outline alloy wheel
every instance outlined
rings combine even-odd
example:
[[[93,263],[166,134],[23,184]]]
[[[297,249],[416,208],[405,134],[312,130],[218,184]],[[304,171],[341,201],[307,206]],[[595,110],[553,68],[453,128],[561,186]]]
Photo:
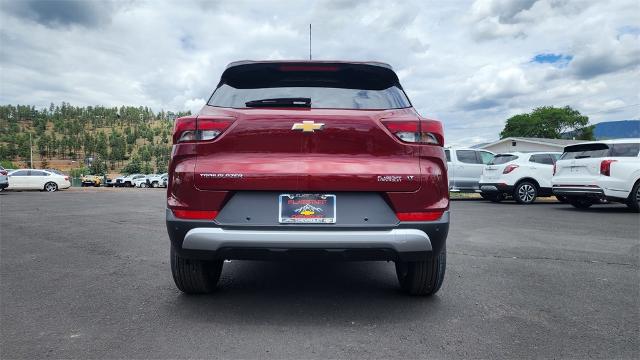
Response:
[[[532,185],[526,184],[524,184],[519,187],[518,191],[518,195],[521,201],[524,202],[528,203],[532,201],[535,197],[535,190]]]
[[[45,190],[48,192],[52,192],[57,190],[57,186],[53,183],[50,182],[45,185]]]

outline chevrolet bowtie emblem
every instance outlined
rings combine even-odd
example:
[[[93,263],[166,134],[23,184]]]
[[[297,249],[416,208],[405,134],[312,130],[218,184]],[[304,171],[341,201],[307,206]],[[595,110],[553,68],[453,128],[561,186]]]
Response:
[[[294,123],[291,129],[294,130],[300,130],[303,132],[313,132],[316,130],[322,130],[324,126],[324,123],[314,123],[314,121],[304,121],[301,123]]]

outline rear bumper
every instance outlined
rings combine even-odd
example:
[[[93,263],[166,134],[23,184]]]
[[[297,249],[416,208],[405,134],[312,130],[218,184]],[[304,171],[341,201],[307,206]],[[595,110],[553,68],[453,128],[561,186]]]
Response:
[[[605,193],[603,189],[597,186],[589,186],[567,185],[554,185],[552,190],[555,195],[562,196],[573,197],[586,197],[603,198],[605,197]]]
[[[293,225],[281,225],[265,227],[223,227],[211,221],[184,220],[176,219],[171,211],[167,209],[167,228],[173,247],[181,256],[198,259],[272,259],[309,257],[333,258],[349,260],[400,260],[407,261],[422,260],[427,256],[440,253],[445,244],[449,226],[449,211],[445,212],[439,220],[431,222],[402,222],[391,228],[361,227],[348,227]]]
[[[513,186],[505,184],[506,183],[480,183],[479,186],[482,193],[511,193],[513,190]]]

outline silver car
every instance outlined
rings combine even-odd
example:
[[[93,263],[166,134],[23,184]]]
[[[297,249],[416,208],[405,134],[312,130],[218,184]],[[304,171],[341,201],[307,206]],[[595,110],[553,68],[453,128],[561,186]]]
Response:
[[[447,148],[445,152],[448,168],[449,188],[451,192],[480,192],[479,181],[485,166],[493,160],[495,154],[489,151],[485,150],[469,148]]]

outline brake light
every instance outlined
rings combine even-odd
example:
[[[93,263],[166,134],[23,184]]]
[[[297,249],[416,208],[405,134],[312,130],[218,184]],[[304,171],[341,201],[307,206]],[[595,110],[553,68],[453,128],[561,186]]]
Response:
[[[440,219],[443,215],[443,211],[430,211],[428,212],[406,212],[396,213],[396,215],[400,221],[432,221]]]
[[[175,209],[171,212],[178,218],[194,220],[213,220],[217,217],[218,211],[198,210],[179,210]]]
[[[444,144],[444,140],[442,124],[438,121],[432,120],[411,120],[405,121],[391,120],[381,121],[389,131],[400,140],[404,142],[436,145],[443,146]]]
[[[312,71],[314,72],[319,71],[330,72],[334,72],[339,70],[338,66],[315,65],[283,65],[279,67],[280,71]]]
[[[0,170],[0,175],[7,175],[7,171],[5,170]]]
[[[182,117],[175,120],[173,138],[173,143],[191,142],[213,140],[221,134],[234,122],[233,118],[214,117],[202,116],[194,117],[188,116],[186,117]]]
[[[65,181],[69,181],[69,176],[65,176],[64,179]]]
[[[604,175],[605,176],[610,176],[611,166],[612,163],[618,161],[616,160],[603,160],[600,165],[600,174]]]
[[[519,167],[520,166],[513,164],[509,164],[511,165],[506,166],[504,170],[503,169],[503,174],[507,174],[511,173],[511,172]]]

